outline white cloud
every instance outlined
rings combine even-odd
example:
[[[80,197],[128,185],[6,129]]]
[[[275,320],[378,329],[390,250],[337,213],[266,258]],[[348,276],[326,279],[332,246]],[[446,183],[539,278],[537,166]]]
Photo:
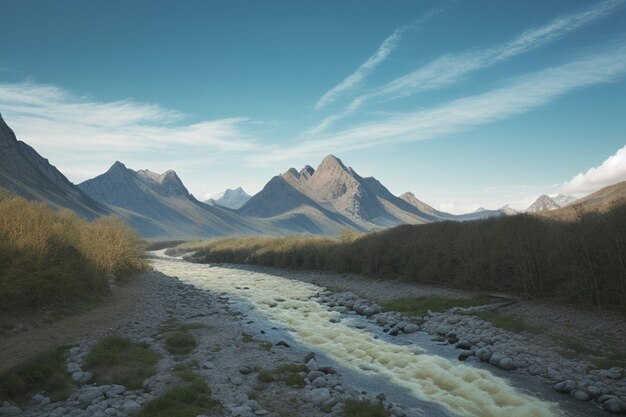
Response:
[[[577,13],[562,15],[546,25],[528,30],[524,32],[509,42],[496,47],[457,54],[445,55],[428,64],[354,99],[342,112],[325,118],[317,127],[310,130],[316,134],[329,127],[335,122],[352,114],[367,103],[374,100],[392,100],[443,87],[459,82],[467,74],[495,64],[506,59],[531,51],[614,12],[625,4],[626,0],[605,0]]]
[[[435,107],[396,115],[380,121],[365,123],[341,131],[331,132],[308,141],[302,142],[293,147],[275,151],[271,154],[251,156],[255,161],[267,163],[278,160],[291,159],[303,154],[320,156],[329,153],[368,148],[385,144],[429,139],[467,129],[473,126],[485,124],[527,112],[549,103],[560,96],[576,89],[595,84],[613,81],[626,72],[626,45],[621,45],[600,53],[581,58],[576,61],[528,75],[513,82],[508,86],[479,95],[463,98]]]
[[[594,192],[603,187],[617,183],[617,182],[626,181],[626,145],[613,155],[606,159],[600,166],[591,168],[585,173],[579,173],[568,182],[563,185],[562,192],[573,194],[582,194]]]
[[[384,62],[397,46],[403,34],[406,30],[415,28],[420,24],[425,22],[442,11],[440,10],[431,10],[411,25],[403,26],[395,30],[391,35],[387,37],[374,53],[351,74],[322,96],[315,105],[315,109],[319,110],[333,101],[340,95],[359,86],[365,78],[375,70],[380,64]]]
[[[105,165],[117,159],[138,164],[142,167],[164,166],[197,164],[244,151],[259,151],[263,148],[246,132],[250,122],[245,118],[228,118],[185,123],[187,117],[180,112],[163,108],[159,105],[140,103],[129,99],[110,102],[103,102],[76,96],[66,90],[53,86],[27,83],[0,84],[0,108],[6,121],[16,132],[18,138],[25,141],[54,162],[75,182],[101,173]]]

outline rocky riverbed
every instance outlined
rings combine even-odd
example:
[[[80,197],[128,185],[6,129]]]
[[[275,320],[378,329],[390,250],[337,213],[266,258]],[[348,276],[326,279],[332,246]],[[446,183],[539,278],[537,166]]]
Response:
[[[557,415],[562,414],[584,416],[626,413],[626,381],[623,368],[595,369],[583,360],[568,359],[535,339],[502,330],[476,317],[472,309],[457,309],[443,313],[431,313],[423,317],[403,317],[400,313],[384,312],[372,299],[381,302],[380,296],[408,295],[402,285],[379,283],[363,285],[355,278],[328,274],[298,273],[258,268],[198,265],[178,278],[154,271],[146,281],[147,289],[133,311],[70,349],[67,359],[67,372],[79,387],[66,401],[54,402],[43,392],[37,393],[26,406],[7,402],[0,409],[0,415],[47,416],[131,416],[140,412],[147,403],[160,396],[177,383],[176,369],[184,364],[208,382],[213,397],[222,404],[218,416],[342,416],[346,403],[355,400],[383,406],[393,416],[502,415],[502,410],[513,416]],[[146,379],[141,389],[131,390],[119,385],[98,385],[85,367],[84,358],[102,335],[114,333],[144,344],[161,355],[156,374]],[[189,354],[172,356],[165,347],[163,327],[166,323],[193,324],[191,333],[198,344]],[[161,270],[191,267],[178,261],[155,266]],[[276,295],[274,278],[288,279]],[[437,289],[425,287],[419,295],[437,293]],[[211,269],[212,289],[203,281]],[[491,391],[497,399],[479,397]],[[462,297],[461,293],[449,290],[446,295]],[[333,292],[310,283],[332,286]],[[307,282],[304,293],[296,281]],[[419,290],[414,287],[409,294],[416,295]]]

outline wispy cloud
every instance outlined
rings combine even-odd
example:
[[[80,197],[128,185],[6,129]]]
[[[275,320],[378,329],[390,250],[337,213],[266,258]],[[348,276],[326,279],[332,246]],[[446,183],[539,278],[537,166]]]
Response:
[[[327,117],[317,126],[309,131],[314,133],[318,133],[329,127],[337,121],[349,116],[369,102],[377,100],[381,101],[392,100],[443,87],[457,83],[470,73],[493,65],[505,60],[531,51],[547,44],[601,18],[610,14],[626,4],[626,0],[605,0],[579,12],[562,15],[546,25],[530,29],[508,42],[492,48],[470,51],[459,54],[445,55],[409,73],[354,99],[343,111]]]
[[[626,181],[626,145],[604,161],[600,166],[591,168],[584,173],[579,173],[562,186],[562,192],[567,193],[580,195],[592,192],[609,185],[622,181]]]
[[[270,155],[254,156],[258,163],[291,158],[304,154],[322,155],[329,152],[338,152],[366,148],[391,143],[429,139],[467,129],[473,126],[485,124],[527,112],[551,102],[560,96],[576,89],[595,84],[609,82],[615,80],[626,72],[626,45],[622,44],[599,53],[581,58],[575,61],[528,75],[513,81],[509,85],[483,94],[459,99],[431,108],[396,115],[381,121],[364,123],[351,128],[326,134],[287,149],[275,151]]]
[[[442,11],[439,9],[433,9],[420,18],[412,24],[403,26],[394,30],[392,34],[385,39],[375,52],[352,73],[331,89],[322,96],[315,105],[315,109],[318,111],[333,101],[340,95],[359,86],[380,64],[384,62],[397,46],[406,30],[414,29]]]
[[[87,173],[94,175],[101,173],[103,166],[117,159],[135,163],[140,167],[155,167],[161,159],[172,167],[177,159],[198,158],[203,161],[227,154],[237,155],[241,152],[260,151],[261,147],[248,132],[251,122],[245,118],[228,118],[188,123],[187,116],[177,111],[163,108],[159,105],[142,103],[131,100],[103,102],[77,96],[63,89],[54,86],[31,83],[0,84],[0,111],[19,137],[58,164],[75,180],[84,180]]]

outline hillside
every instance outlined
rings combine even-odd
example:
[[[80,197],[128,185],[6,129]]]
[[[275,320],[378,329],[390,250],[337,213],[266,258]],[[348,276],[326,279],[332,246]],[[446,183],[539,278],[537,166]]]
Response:
[[[0,114],[0,186],[13,193],[32,201],[41,201],[54,209],[69,209],[88,219],[93,219],[102,215],[110,214],[110,210],[103,205],[98,203],[88,196],[72,183],[46,159],[41,156],[31,147],[22,141],[18,141],[14,133],[5,122]]]
[[[564,220],[572,220],[577,218],[586,213],[604,213],[611,210],[616,207],[626,204],[626,181],[615,184],[605,187],[585,197],[579,199],[567,206],[551,211],[539,213],[541,215]]]

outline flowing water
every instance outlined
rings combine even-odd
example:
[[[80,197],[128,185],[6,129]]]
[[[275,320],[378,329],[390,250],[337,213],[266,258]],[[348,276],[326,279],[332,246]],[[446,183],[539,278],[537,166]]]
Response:
[[[343,322],[333,323],[329,320],[338,317],[339,313],[332,311],[316,301],[315,296],[320,290],[318,286],[265,273],[195,264],[161,256],[152,260],[153,268],[165,274],[174,276],[199,288],[226,293],[254,306],[269,320],[287,328],[293,338],[303,344],[321,352],[338,363],[367,377],[384,377],[389,384],[402,387],[418,399],[435,403],[458,415],[485,417],[549,417],[561,415],[556,404],[546,402],[516,390],[505,380],[484,369],[480,369],[428,353],[418,345],[401,345],[377,338],[372,333],[349,326]]]

